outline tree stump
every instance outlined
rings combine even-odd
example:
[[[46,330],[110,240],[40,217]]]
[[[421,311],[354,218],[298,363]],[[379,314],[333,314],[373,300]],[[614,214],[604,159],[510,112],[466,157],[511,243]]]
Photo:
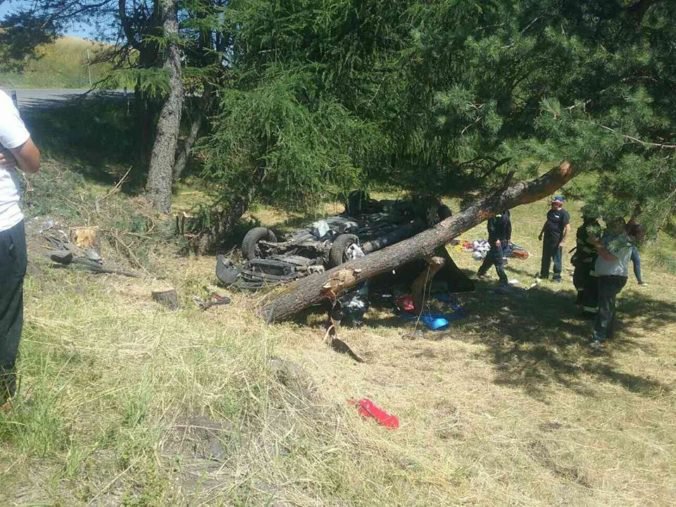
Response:
[[[152,299],[162,305],[171,310],[177,310],[179,307],[177,293],[175,289],[171,288],[172,289],[168,289],[158,290],[152,291]]]
[[[85,226],[81,227],[74,227],[70,229],[70,240],[77,246],[83,249],[98,247],[98,227],[96,226],[88,227],[90,226]]]

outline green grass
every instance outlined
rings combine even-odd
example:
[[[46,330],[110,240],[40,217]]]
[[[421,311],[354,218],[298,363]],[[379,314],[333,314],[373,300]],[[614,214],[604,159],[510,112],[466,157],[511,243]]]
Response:
[[[264,295],[234,293],[232,305],[199,311],[191,299],[213,291],[213,257],[177,257],[178,245],[155,233],[161,225],[140,199],[110,192],[110,185],[86,173],[77,177],[62,163],[50,161],[43,174],[31,178],[30,211],[40,217],[30,221],[30,267],[26,285],[26,323],[21,352],[21,390],[11,411],[0,415],[0,504],[41,505],[121,504],[126,505],[341,505],[562,504],[583,505],[670,504],[674,494],[675,433],[674,420],[676,279],[663,260],[676,244],[664,235],[643,250],[645,290],[631,280],[620,297],[621,328],[607,355],[595,356],[586,347],[592,325],[574,312],[572,283],[542,285],[505,296],[493,292],[496,281],[480,282],[475,293],[459,296],[469,315],[444,332],[426,332],[420,340],[403,339],[412,329],[385,306],[370,309],[364,329],[339,329],[339,335],[368,360],[358,365],[324,345],[320,316],[266,327],[253,311]],[[48,215],[70,225],[99,225],[105,261],[145,273],[139,280],[51,268],[36,232]],[[507,273],[529,287],[539,262],[537,234],[548,206],[544,201],[513,209],[514,241],[531,250],[530,260],[509,262]],[[402,427],[392,432],[360,418],[347,400],[368,397],[400,418]],[[170,285],[178,290],[182,308],[172,313],[151,301],[150,291]],[[266,224],[298,219],[273,209],[257,207],[250,217]],[[467,253],[450,250],[460,267],[472,273],[479,266]],[[569,203],[574,228],[580,222],[578,203]],[[483,225],[463,235],[466,240],[485,236]],[[184,188],[182,207],[201,195]],[[133,259],[120,241],[135,252]]]
[[[50,44],[44,45],[38,48],[38,58],[30,61],[21,73],[9,72],[0,73],[0,86],[7,88],[88,88],[95,83],[105,77],[111,70],[110,65],[105,63],[94,63],[98,53],[105,47],[101,44],[73,37],[63,37]]]

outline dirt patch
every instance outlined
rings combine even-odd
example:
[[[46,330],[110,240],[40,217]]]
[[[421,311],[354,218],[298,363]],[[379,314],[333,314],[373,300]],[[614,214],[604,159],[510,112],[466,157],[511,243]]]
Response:
[[[228,460],[234,453],[235,442],[233,429],[227,424],[201,415],[179,419],[174,422],[166,433],[162,446],[162,454],[168,467],[177,473],[177,481],[181,490],[189,495],[217,487],[221,487],[232,480],[229,469],[224,466]]]

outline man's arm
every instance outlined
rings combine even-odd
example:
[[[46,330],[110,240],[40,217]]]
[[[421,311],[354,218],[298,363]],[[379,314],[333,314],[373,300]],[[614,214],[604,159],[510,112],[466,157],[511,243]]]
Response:
[[[561,231],[561,238],[559,244],[559,246],[563,245],[569,233],[570,229],[570,217],[569,213],[565,210],[561,210],[562,212],[562,218],[563,224],[562,222],[563,227]]]
[[[545,222],[539,234],[538,239],[541,240],[543,239],[543,237],[547,223],[548,222]]]
[[[11,157],[15,158],[16,165],[22,170],[27,173],[35,173],[39,171],[40,167],[40,152],[30,137],[28,140],[18,147],[9,149],[9,154],[5,150],[4,159]]]
[[[564,228],[563,227],[562,235],[560,243],[560,245],[563,245],[569,233],[570,229],[570,224],[566,224]]]
[[[611,253],[603,243],[602,241],[596,238],[590,238],[589,242],[595,247],[598,254],[601,257],[605,260],[614,262],[618,260],[618,257]]]

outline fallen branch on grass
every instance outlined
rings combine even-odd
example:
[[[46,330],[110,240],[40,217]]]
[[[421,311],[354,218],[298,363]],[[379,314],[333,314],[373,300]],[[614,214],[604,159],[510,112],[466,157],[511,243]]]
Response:
[[[58,250],[49,252],[50,259],[62,266],[76,266],[96,274],[116,274],[129,277],[139,277],[138,274],[121,270],[105,268],[95,261],[93,261],[85,257],[81,257],[75,256],[70,250]]]

